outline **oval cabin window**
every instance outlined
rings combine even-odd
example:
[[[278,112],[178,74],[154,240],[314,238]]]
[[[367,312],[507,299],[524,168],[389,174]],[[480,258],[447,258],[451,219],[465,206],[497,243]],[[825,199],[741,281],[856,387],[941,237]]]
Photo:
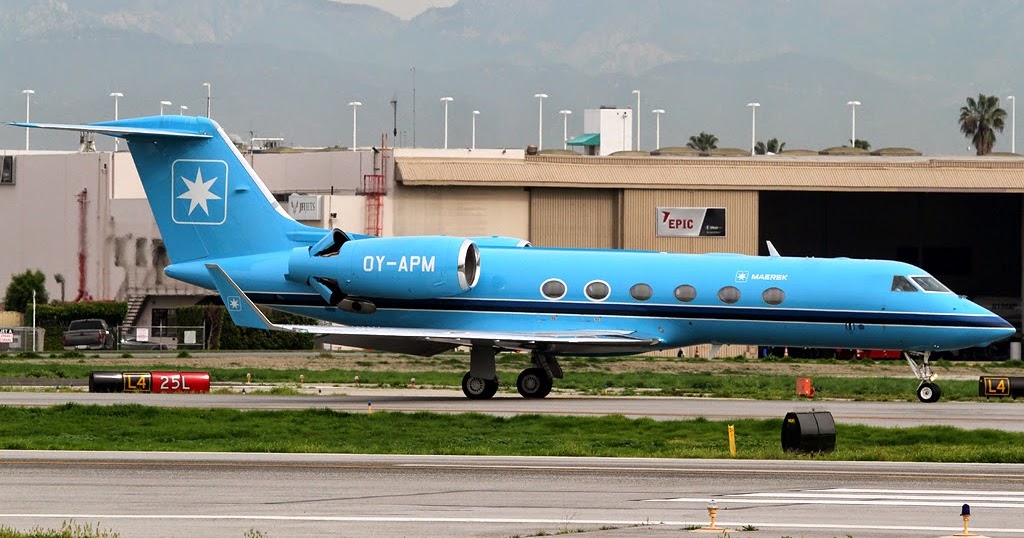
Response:
[[[739,301],[741,294],[740,290],[733,286],[727,286],[720,289],[718,293],[718,297],[721,302],[728,304],[732,304]]]
[[[544,282],[541,287],[541,292],[547,299],[554,300],[558,300],[565,296],[567,290],[565,283],[557,279],[551,279]]]
[[[652,297],[653,293],[652,287],[644,283],[638,283],[630,288],[630,294],[635,300],[642,301],[647,301]]]
[[[691,285],[679,285],[674,291],[674,295],[676,299],[682,302],[691,302],[696,298],[697,290]]]
[[[586,285],[584,292],[589,299],[596,301],[601,301],[607,298],[610,293],[610,288],[608,284],[602,281],[592,281]]]
[[[785,292],[779,288],[775,287],[765,289],[762,294],[762,298],[764,302],[770,305],[777,305],[782,303],[785,299]]]

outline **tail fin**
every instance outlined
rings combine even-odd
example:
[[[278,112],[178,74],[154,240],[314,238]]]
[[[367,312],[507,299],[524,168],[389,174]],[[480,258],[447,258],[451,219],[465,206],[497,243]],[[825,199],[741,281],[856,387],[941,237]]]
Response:
[[[101,133],[126,139],[170,259],[174,263],[210,258],[219,258],[284,250],[315,241],[327,231],[299,224],[287,214],[217,123],[208,118],[169,115],[137,118],[84,125],[40,124],[11,124],[20,126]]]

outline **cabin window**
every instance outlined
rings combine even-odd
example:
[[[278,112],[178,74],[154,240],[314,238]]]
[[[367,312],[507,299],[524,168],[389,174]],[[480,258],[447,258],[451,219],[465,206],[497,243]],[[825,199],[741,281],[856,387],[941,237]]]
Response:
[[[691,302],[696,298],[697,290],[691,285],[681,285],[674,289],[674,297],[681,302]]]
[[[893,278],[891,291],[902,292],[917,292],[918,290],[906,277],[898,275],[893,277]]]
[[[651,286],[645,283],[638,283],[630,288],[630,294],[635,300],[642,301],[648,300],[652,297],[653,293]]]
[[[584,291],[586,296],[590,299],[596,301],[602,301],[608,297],[610,293],[610,286],[605,282],[597,280],[591,282],[586,285]]]
[[[547,299],[554,300],[558,300],[565,296],[567,289],[565,284],[563,281],[556,279],[549,279],[542,284],[540,291]]]
[[[732,304],[739,301],[741,294],[740,290],[733,286],[727,286],[719,289],[718,296],[719,300],[727,304]]]
[[[951,290],[950,290],[933,277],[929,276],[916,276],[911,277],[925,292],[940,292],[951,293]]]
[[[770,305],[777,305],[782,303],[785,299],[785,292],[781,289],[776,287],[772,287],[765,290],[762,294],[762,298],[764,302]]]

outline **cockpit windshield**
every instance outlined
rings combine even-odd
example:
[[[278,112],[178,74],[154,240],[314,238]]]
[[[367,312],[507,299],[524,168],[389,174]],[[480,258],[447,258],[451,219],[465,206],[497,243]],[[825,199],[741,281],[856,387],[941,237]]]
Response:
[[[926,292],[938,292],[951,293],[951,290],[950,290],[933,277],[929,276],[914,276],[910,277]]]
[[[919,291],[918,288],[905,277],[900,275],[893,276],[891,291],[900,292],[915,292]]]

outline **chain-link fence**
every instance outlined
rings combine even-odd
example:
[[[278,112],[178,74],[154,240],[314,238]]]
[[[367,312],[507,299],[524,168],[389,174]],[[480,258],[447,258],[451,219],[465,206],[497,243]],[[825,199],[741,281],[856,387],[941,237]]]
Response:
[[[33,327],[0,327],[0,352],[13,352],[38,351],[42,351],[45,333],[45,329],[39,328],[35,329],[35,334],[33,338]]]
[[[160,326],[158,327],[131,327],[125,330],[119,330],[116,347],[120,350],[146,350],[205,349],[206,337],[204,326]]]

